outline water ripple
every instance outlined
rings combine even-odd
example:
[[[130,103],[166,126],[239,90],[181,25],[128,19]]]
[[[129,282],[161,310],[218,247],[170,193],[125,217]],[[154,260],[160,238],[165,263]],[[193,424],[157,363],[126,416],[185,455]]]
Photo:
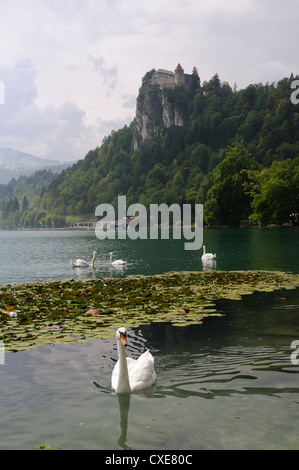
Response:
[[[298,377],[298,370],[290,364],[289,356],[283,352],[277,351],[272,348],[254,348],[226,347],[220,349],[217,354],[199,355],[191,355],[187,358],[177,358],[177,362],[164,360],[168,367],[160,371],[160,377],[156,392],[159,396],[163,395],[173,395],[182,397],[199,396],[205,398],[214,398],[220,395],[224,396],[250,394],[255,394],[279,396],[284,393],[292,393],[299,394]]]

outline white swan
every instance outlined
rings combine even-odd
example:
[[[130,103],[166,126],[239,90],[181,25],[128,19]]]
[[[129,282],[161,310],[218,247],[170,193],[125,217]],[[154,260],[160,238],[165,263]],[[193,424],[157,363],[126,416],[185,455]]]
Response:
[[[115,266],[116,265],[122,265],[127,263],[127,262],[120,259],[118,260],[116,260],[112,262],[112,260],[113,252],[110,252],[110,264]]]
[[[83,267],[92,266],[90,267],[94,268],[94,264],[97,253],[96,251],[93,251],[93,255],[91,263],[89,263],[84,260],[80,259],[77,259],[74,263],[71,259],[70,261],[70,264],[74,267]]]
[[[207,247],[203,246],[203,251],[202,260],[207,260],[216,259],[216,253],[214,254],[210,253],[206,253],[206,248]]]
[[[150,387],[156,380],[156,373],[154,367],[154,359],[149,350],[145,352],[136,360],[126,357],[125,346],[127,343],[127,335],[126,328],[121,327],[117,330],[116,334],[118,353],[119,358],[112,372],[111,384],[116,393],[131,393],[137,390],[141,390]]]

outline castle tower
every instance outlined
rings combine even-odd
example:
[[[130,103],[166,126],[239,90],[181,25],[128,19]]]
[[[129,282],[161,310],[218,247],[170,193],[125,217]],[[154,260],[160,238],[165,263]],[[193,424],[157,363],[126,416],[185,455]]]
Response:
[[[180,86],[184,85],[184,70],[179,62],[175,70],[175,81],[176,85]]]

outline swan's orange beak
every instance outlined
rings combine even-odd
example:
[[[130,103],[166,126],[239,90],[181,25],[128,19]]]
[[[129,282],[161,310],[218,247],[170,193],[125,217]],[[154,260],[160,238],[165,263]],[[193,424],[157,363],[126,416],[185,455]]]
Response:
[[[123,345],[125,346],[129,343],[127,341],[127,337],[125,335],[121,334],[120,337]]]

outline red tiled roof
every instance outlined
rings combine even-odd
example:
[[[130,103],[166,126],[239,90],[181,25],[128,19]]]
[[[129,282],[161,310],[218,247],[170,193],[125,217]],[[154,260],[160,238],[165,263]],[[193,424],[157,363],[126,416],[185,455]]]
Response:
[[[180,63],[179,62],[175,70],[176,71],[183,71],[183,69]]]

